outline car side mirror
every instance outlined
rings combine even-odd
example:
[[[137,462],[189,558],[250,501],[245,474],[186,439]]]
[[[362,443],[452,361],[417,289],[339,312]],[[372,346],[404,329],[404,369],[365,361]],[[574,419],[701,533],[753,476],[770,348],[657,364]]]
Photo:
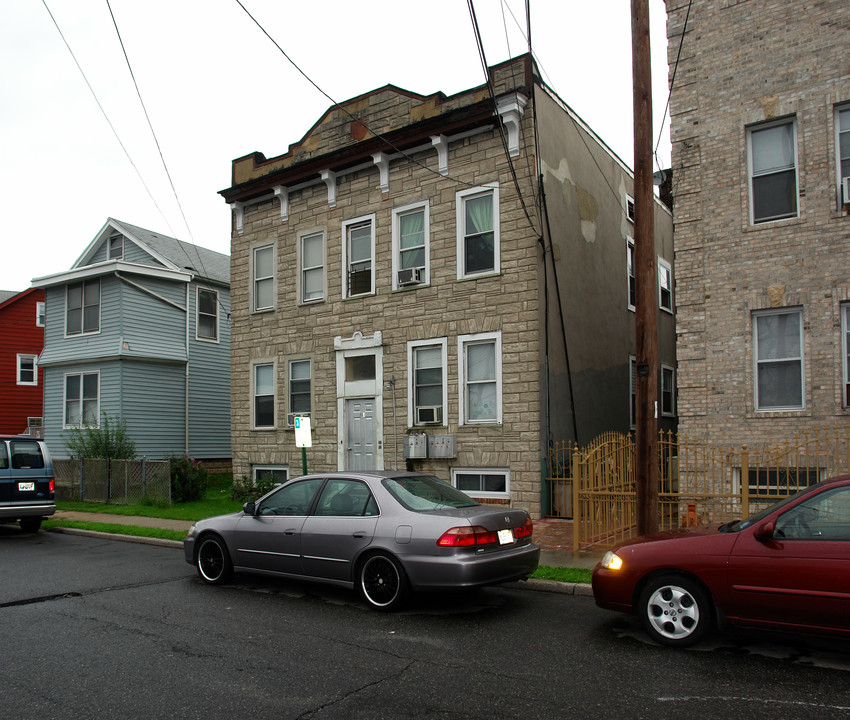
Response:
[[[243,506],[243,512],[247,515],[251,516],[255,515],[256,506],[255,502],[246,502]]]
[[[755,530],[754,535],[755,539],[761,542],[769,541],[773,539],[775,531],[775,521],[771,520],[762,524]]]

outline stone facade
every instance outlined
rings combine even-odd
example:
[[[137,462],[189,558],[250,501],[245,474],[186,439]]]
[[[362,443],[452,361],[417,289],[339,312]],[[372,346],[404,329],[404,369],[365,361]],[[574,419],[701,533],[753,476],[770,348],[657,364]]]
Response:
[[[844,389],[847,352],[843,309],[850,296],[850,218],[841,198],[837,160],[838,113],[850,103],[850,63],[847,52],[850,23],[850,5],[841,0],[828,0],[807,5],[803,13],[798,4],[761,0],[667,0],[670,75],[675,75],[671,101],[676,260],[679,429],[686,435],[726,445],[759,444],[786,438],[797,431],[835,423],[848,417]],[[766,221],[752,199],[752,167],[757,176],[764,148],[751,150],[752,137],[778,123],[793,130],[793,208],[781,218]],[[763,317],[787,311],[802,321],[802,354],[789,345],[775,345],[765,331],[759,356],[758,323],[767,331]],[[768,364],[775,360],[788,362],[774,377],[783,379],[778,392]],[[799,394],[791,385],[802,377]]]

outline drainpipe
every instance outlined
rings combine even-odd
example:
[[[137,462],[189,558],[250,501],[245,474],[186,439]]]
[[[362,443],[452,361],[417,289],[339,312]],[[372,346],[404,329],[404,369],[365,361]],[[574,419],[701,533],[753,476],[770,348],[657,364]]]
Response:
[[[190,325],[190,283],[186,283],[186,296],[185,305],[186,309],[185,316],[186,320],[185,343],[186,352],[185,375],[185,384],[184,423],[184,453],[189,455],[189,347]]]

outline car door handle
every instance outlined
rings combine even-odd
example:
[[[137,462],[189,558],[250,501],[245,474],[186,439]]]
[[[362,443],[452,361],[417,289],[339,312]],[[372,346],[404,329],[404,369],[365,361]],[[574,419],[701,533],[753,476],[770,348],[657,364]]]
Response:
[[[284,532],[285,535],[294,535],[296,534],[296,530],[293,528],[288,528],[290,529],[286,529]]]
[[[357,539],[361,539],[365,537],[366,535],[365,531],[356,531],[358,532],[354,532],[352,536]]]

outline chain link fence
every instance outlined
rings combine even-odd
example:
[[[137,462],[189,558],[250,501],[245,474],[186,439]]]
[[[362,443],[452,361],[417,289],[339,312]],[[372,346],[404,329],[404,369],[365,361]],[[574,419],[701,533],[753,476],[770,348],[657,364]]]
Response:
[[[147,459],[125,460],[90,458],[82,461],[75,459],[54,461],[57,499],[120,504],[140,504],[144,502],[171,504],[170,462],[166,460],[151,460]]]

